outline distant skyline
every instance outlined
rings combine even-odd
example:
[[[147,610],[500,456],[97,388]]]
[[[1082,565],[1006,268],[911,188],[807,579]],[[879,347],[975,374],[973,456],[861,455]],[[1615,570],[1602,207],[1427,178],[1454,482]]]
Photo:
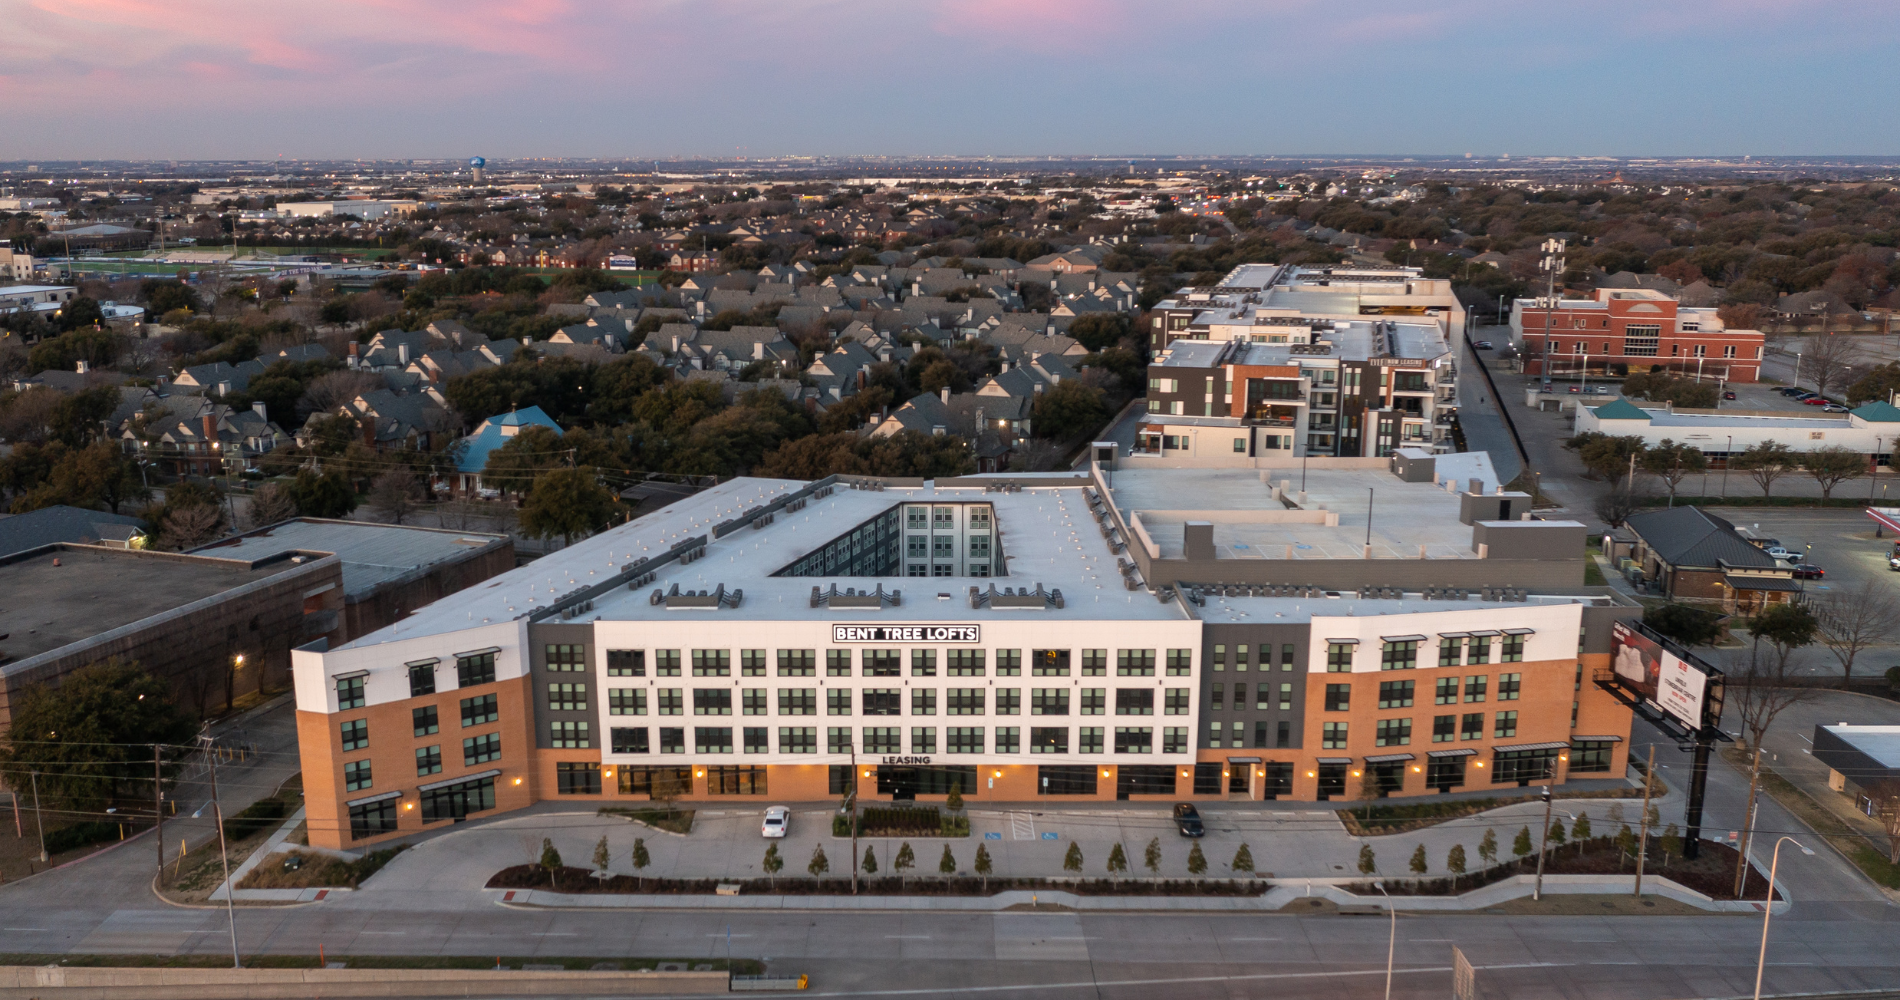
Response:
[[[767,3],[712,0],[325,0],[321,5],[200,0],[0,0],[0,159],[446,158],[997,154],[1473,155],[1900,155],[1900,19],[1890,3],[1843,0],[1716,0],[1672,4],[1620,0],[1580,7],[1477,0],[1356,0],[1198,0],[1163,4],[1116,0],[776,0]]]

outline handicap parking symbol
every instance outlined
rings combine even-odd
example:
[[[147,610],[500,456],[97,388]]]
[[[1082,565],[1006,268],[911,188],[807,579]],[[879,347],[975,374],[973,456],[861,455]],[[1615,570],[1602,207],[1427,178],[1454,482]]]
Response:
[[[982,839],[989,840],[1001,840],[1002,836],[1000,832],[985,832]]]
[[[1058,835],[1053,832],[1048,832],[1046,831],[1041,833],[1041,839],[1046,840],[1054,840],[1058,839]]]

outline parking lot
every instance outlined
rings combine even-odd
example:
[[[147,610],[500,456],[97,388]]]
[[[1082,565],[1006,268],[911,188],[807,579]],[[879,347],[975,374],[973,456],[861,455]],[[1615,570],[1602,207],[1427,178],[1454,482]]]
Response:
[[[1823,579],[1805,581],[1808,593],[1819,600],[1870,581],[1900,594],[1900,574],[1888,570],[1887,556],[1896,540],[1890,531],[1876,539],[1875,523],[1858,510],[1779,510],[1763,508],[1736,510],[1710,509],[1738,525],[1777,539],[1787,549],[1804,554],[1804,561],[1826,570]],[[1862,656],[1856,673],[1877,673],[1893,662],[1895,649],[1880,648]],[[1837,674],[1840,668],[1826,650],[1818,647],[1805,653],[1810,673]]]

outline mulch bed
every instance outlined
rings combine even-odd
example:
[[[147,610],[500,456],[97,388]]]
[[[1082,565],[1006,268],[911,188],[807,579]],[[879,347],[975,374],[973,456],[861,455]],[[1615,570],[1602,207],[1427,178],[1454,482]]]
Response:
[[[995,877],[914,875],[904,878],[889,876],[864,876],[859,879],[859,895],[987,896],[1006,891],[1057,891],[1092,896],[1208,896],[1231,897],[1263,895],[1270,886],[1266,880],[1195,880],[1095,879],[1068,881]],[[606,879],[594,879],[587,869],[572,867],[559,868],[552,881],[547,870],[535,865],[517,865],[496,873],[485,886],[492,889],[536,889],[571,894],[618,894],[713,895],[720,884],[738,884],[742,895],[851,895],[851,881],[848,874],[815,879],[808,876],[785,875],[774,879],[662,879],[616,875]]]
[[[1736,900],[1732,890],[1738,851],[1721,843],[1703,839],[1699,858],[1690,861],[1673,856],[1665,867],[1652,837],[1651,856],[1644,869],[1645,878],[1658,875],[1717,900]],[[1545,875],[1634,875],[1634,861],[1620,852],[1610,838],[1597,838],[1586,842],[1581,857],[1575,843],[1552,849],[1545,866]],[[1530,875],[1536,872],[1536,855],[1531,856],[1458,878],[1455,893],[1450,877],[1419,879],[1386,878],[1386,891],[1392,895],[1438,896],[1459,894],[1518,875]],[[1761,901],[1767,892],[1767,878],[1751,866],[1741,899]],[[1348,887],[1349,891],[1364,895],[1378,895],[1369,882]],[[1777,887],[1775,899],[1784,898]]]

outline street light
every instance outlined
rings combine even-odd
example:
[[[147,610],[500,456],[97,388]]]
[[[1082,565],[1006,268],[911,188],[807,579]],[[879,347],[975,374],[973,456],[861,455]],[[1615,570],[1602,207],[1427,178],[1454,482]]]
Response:
[[[1768,888],[1764,908],[1764,920],[1753,996],[1755,1000],[1760,1000],[1762,980],[1774,892],[1779,850],[1782,842],[1794,842],[1804,855],[1812,856],[1816,853],[1789,836],[1782,836],[1776,843],[1772,857]],[[1742,863],[1747,864],[1746,858],[1742,858]]]
[[[1388,960],[1385,984],[1385,1000],[1390,1000],[1396,937],[1396,910],[1381,881],[1372,884],[1385,897],[1390,918],[1390,930],[1388,948]]]

